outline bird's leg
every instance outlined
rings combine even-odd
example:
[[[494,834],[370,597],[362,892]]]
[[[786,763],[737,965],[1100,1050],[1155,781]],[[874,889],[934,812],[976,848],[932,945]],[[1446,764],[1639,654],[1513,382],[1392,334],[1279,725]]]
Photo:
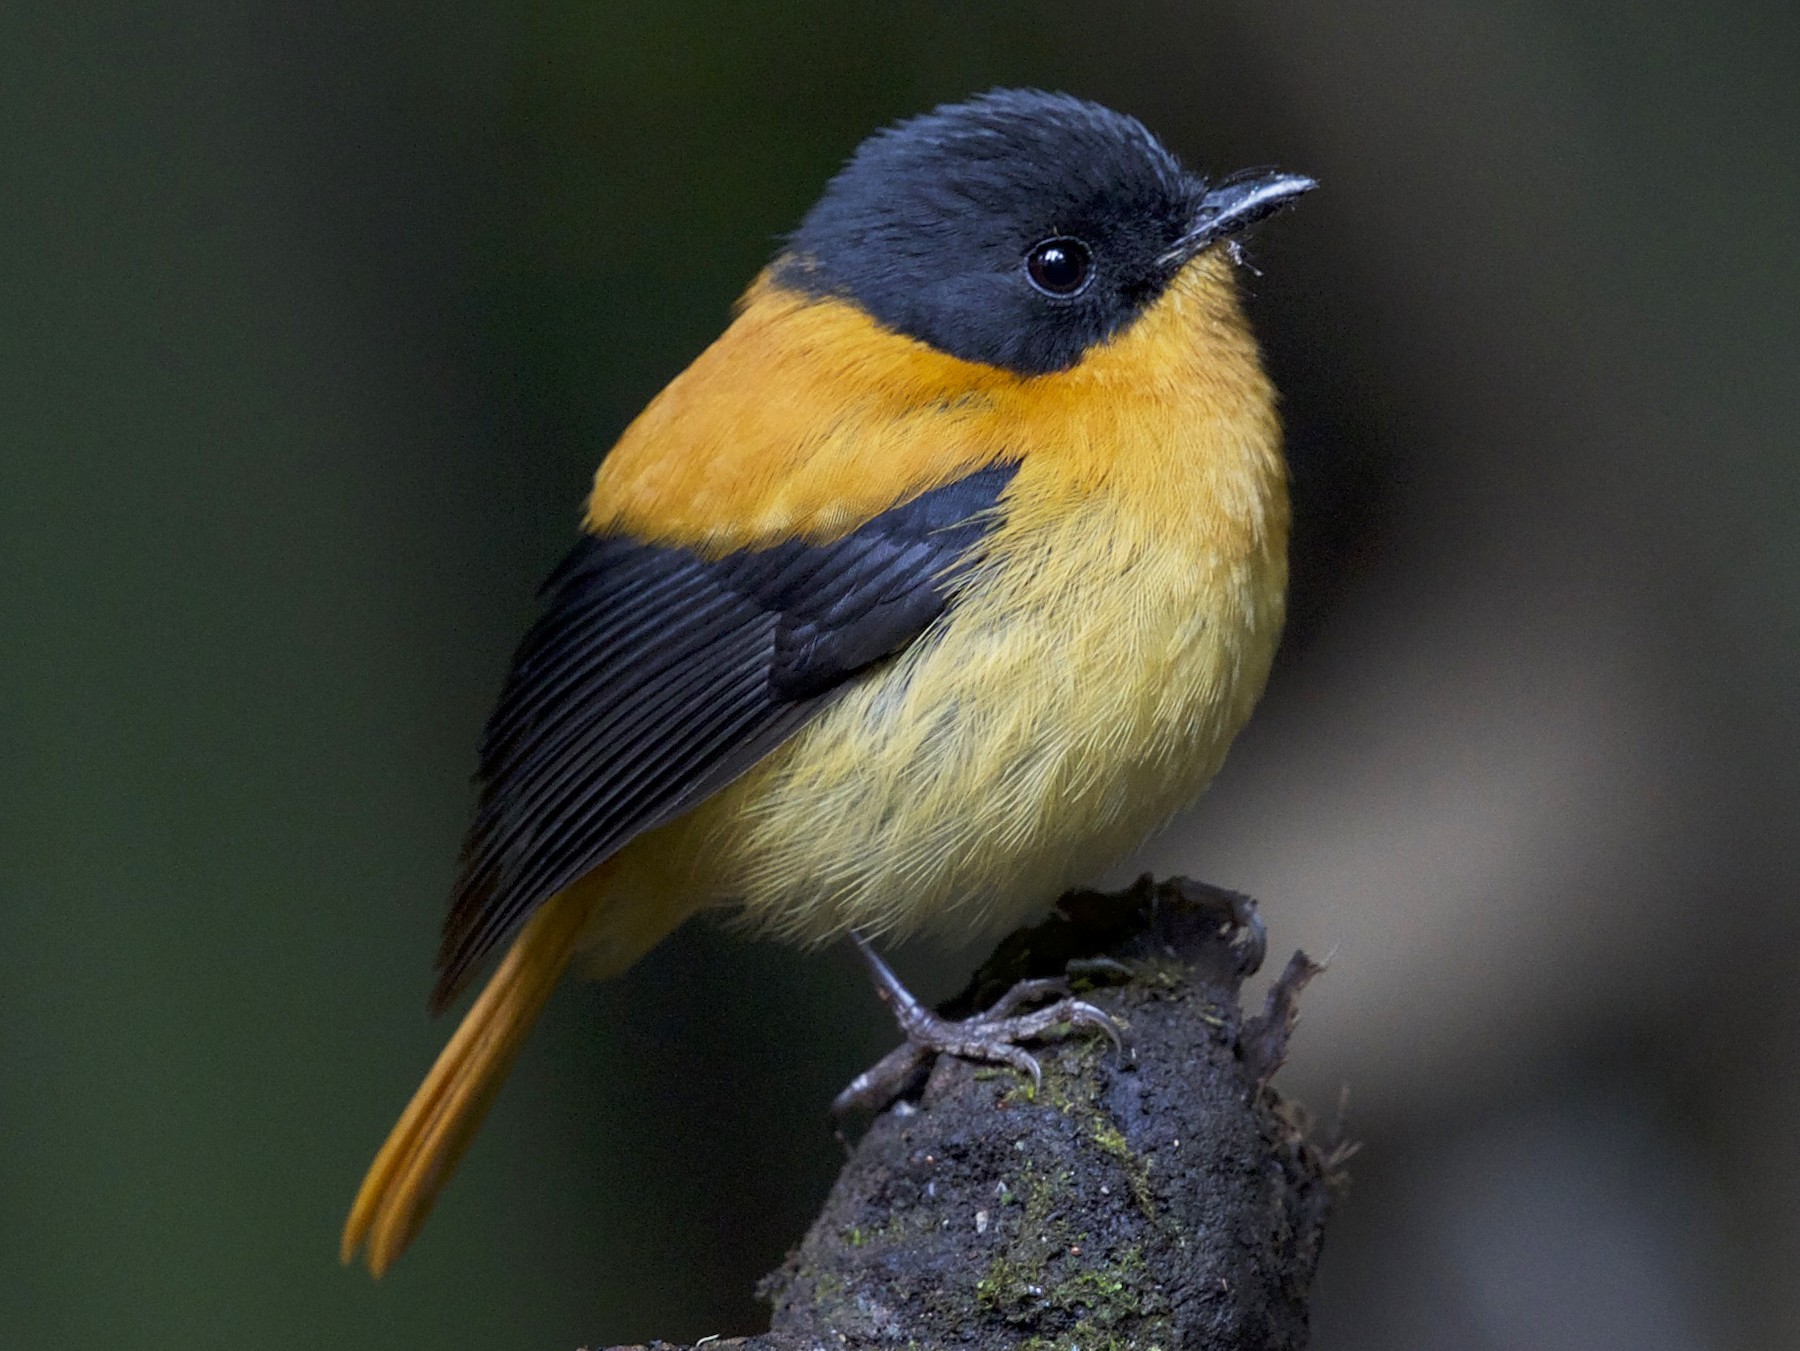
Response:
[[[1018,1043],[1037,1039],[1061,1025],[1102,1031],[1119,1047],[1118,1026],[1103,1011],[1090,1004],[1070,997],[1066,980],[1055,978],[1022,981],[1010,989],[990,1008],[961,1021],[942,1018],[911,994],[863,935],[852,930],[850,936],[871,971],[879,997],[891,1007],[907,1042],[852,1081],[833,1102],[833,1112],[840,1115],[857,1106],[878,1111],[902,1092],[913,1077],[934,1055],[949,1054],[965,1059],[1007,1064],[1031,1079],[1034,1090],[1042,1084],[1039,1062]],[[1053,998],[1055,1002],[1023,1014],[1017,1011],[1030,1003]]]

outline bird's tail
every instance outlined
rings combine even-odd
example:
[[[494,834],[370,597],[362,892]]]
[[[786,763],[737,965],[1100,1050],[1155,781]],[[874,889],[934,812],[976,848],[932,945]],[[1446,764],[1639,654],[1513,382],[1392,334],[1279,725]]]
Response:
[[[602,893],[601,886],[577,886],[550,898],[532,915],[426,1076],[369,1169],[346,1220],[339,1257],[347,1265],[366,1241],[369,1271],[379,1277],[410,1243],[467,1147],[547,999],[568,964]]]

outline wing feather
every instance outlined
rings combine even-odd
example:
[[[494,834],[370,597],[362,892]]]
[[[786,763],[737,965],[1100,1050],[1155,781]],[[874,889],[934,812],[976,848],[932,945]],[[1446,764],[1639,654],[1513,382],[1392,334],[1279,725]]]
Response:
[[[479,796],[440,949],[433,1007],[450,1003],[479,965],[533,910],[637,836],[690,808],[773,750],[859,676],[920,637],[952,602],[955,577],[977,556],[1016,466],[997,463],[891,508],[834,542],[791,541],[716,557],[619,535],[584,538],[544,584],[548,607],[520,646],[479,748]]]

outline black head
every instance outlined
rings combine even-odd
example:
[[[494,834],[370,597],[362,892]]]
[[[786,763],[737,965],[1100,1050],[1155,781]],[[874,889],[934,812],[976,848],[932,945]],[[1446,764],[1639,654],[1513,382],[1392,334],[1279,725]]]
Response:
[[[848,298],[883,325],[955,356],[1031,375],[1068,369],[1093,345],[1119,332],[1156,300],[1183,265],[1209,244],[1263,217],[1314,184],[1293,175],[1240,175],[1216,184],[1189,174],[1140,122],[1090,102],[1036,91],[994,91],[879,131],[863,143],[805,218],[774,266],[778,282],[813,295]]]

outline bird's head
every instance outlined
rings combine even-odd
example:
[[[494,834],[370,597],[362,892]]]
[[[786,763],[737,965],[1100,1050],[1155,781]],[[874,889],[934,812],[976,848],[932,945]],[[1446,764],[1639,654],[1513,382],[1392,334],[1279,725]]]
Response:
[[[1259,170],[1211,180],[1188,173],[1138,120],[1065,94],[1010,90],[991,92],[905,121],[869,137],[830,183],[774,263],[774,280],[788,289],[850,301],[885,327],[956,357],[1032,376],[1070,369],[1094,346],[1126,330],[1195,258],[1316,185],[1303,176]]]

